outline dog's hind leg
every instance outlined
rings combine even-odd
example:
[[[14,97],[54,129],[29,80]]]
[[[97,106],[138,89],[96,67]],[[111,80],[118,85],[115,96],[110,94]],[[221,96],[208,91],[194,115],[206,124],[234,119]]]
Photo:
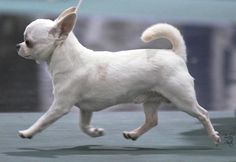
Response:
[[[80,110],[80,127],[83,132],[92,137],[99,137],[104,135],[104,129],[100,128],[95,128],[90,125],[91,120],[92,116],[92,112],[83,110]]]
[[[201,107],[198,103],[195,96],[195,92],[193,88],[189,86],[188,89],[186,87],[188,86],[185,86],[185,90],[183,88],[182,90],[180,89],[177,90],[175,89],[170,92],[168,97],[167,98],[181,110],[196,118],[201,122],[208,134],[208,135],[216,145],[220,143],[220,138],[217,131],[216,132],[210,120],[208,115],[208,111]],[[188,90],[187,92],[189,93],[186,93],[186,88]]]
[[[215,130],[210,120],[208,113],[208,111],[206,110],[198,104],[196,106],[199,111],[199,113],[197,117],[201,122],[206,130],[209,136],[213,141],[216,145],[220,143],[221,140],[220,139],[219,133],[216,131]]]
[[[216,145],[220,143],[220,138],[217,131],[215,131],[211,122],[208,116],[208,112],[198,104],[195,91],[194,88],[194,81],[192,77],[187,73],[184,73],[183,71],[181,72],[175,74],[177,75],[173,75],[173,77],[166,81],[161,88],[161,92],[163,96],[164,96],[180,110],[181,110],[196,118],[201,122],[208,134],[208,135]]]
[[[194,104],[192,109],[189,109],[192,111],[184,111],[186,112],[192,116],[196,118],[201,122],[208,134],[208,135],[212,140],[214,144],[218,145],[220,142],[221,141],[217,131],[216,132],[212,124],[208,115],[208,111],[203,108],[197,104]]]
[[[160,102],[147,102],[143,104],[144,111],[145,115],[145,123],[141,126],[138,128],[128,132],[127,131],[123,132],[123,136],[127,139],[135,140],[143,134],[147,132],[149,130],[157,125],[158,123],[157,111],[159,106],[162,103]]]

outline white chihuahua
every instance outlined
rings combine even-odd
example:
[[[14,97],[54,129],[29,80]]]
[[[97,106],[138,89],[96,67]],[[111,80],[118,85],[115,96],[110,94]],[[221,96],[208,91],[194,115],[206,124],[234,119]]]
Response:
[[[126,139],[135,140],[156,125],[158,120],[157,115],[158,108],[161,103],[172,103],[181,110],[198,119],[204,126],[209,136],[216,145],[220,142],[220,138],[218,134],[214,129],[208,116],[208,112],[198,104],[195,93],[194,86],[194,80],[188,71],[186,64],[186,49],[184,40],[179,31],[173,26],[166,24],[157,24],[145,30],[142,36],[142,41],[147,42],[161,38],[167,38],[172,44],[173,48],[169,50],[163,49],[143,49],[123,51],[113,53],[105,51],[101,52],[96,52],[83,47],[78,41],[72,31],[76,21],[76,8],[72,7],[60,14],[58,18],[54,21],[46,19],[39,19],[28,25],[24,33],[24,42],[17,44],[18,54],[27,59],[33,59],[39,62],[46,61],[53,80],[54,94],[54,101],[48,111],[29,128],[18,132],[20,137],[25,138],[32,138],[35,134],[40,132],[61,117],[69,112],[74,105],[77,105],[81,111],[80,115],[81,119],[80,128],[87,134],[92,137],[98,137],[104,135],[104,130],[101,128],[95,128],[90,125],[92,113],[106,108],[115,105],[123,103],[142,103],[143,105],[146,119],[144,124],[138,128],[123,134]]]

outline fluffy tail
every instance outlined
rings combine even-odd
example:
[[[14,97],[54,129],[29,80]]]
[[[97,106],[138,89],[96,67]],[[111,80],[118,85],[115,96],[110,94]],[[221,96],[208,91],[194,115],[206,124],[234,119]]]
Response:
[[[186,48],[184,40],[181,34],[178,29],[171,25],[167,24],[156,24],[146,29],[143,33],[141,37],[142,41],[146,42],[150,42],[150,41],[162,38],[164,38],[170,41],[172,45],[172,50],[178,55],[182,58],[183,58],[185,62],[187,61]]]

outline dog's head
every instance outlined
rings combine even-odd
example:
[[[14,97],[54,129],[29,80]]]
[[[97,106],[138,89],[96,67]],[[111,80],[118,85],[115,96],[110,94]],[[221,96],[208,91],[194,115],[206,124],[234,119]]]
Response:
[[[26,28],[24,34],[24,42],[20,43],[16,45],[17,51],[19,55],[27,59],[33,59],[37,61],[44,61],[48,59],[53,52],[56,47],[64,42],[71,31],[72,31],[76,21],[76,8],[72,7],[71,7],[62,12],[54,21],[47,19],[38,19],[29,24]]]

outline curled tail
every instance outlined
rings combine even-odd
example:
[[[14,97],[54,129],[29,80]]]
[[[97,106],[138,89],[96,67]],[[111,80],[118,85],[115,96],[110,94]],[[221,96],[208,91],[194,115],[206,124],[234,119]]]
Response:
[[[181,34],[178,29],[171,25],[167,24],[164,24],[160,23],[162,24],[157,24],[150,27],[146,29],[143,33],[141,37],[142,41],[146,42],[150,42],[150,41],[162,38],[164,38],[170,41],[172,45],[172,50],[178,55],[182,58],[183,58],[185,62],[187,61],[186,48],[184,40]]]

